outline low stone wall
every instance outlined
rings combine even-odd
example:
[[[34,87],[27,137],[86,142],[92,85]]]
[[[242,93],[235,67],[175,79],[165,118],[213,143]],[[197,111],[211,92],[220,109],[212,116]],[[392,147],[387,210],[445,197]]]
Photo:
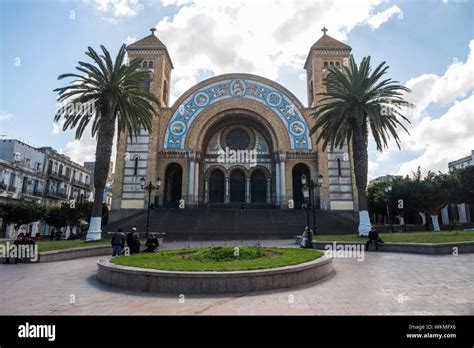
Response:
[[[132,290],[183,294],[196,293],[239,293],[292,287],[320,280],[332,275],[334,271],[332,258],[324,256],[316,260],[296,265],[270,269],[246,271],[216,272],[199,272],[170,271],[146,269],[116,265],[106,260],[99,260],[97,277],[99,281],[109,285]]]
[[[424,254],[435,255],[452,254],[456,251],[458,254],[469,253],[474,253],[474,242],[465,242],[443,243],[432,243],[428,244],[424,243],[386,243],[380,244],[378,251],[383,252],[392,252],[407,253]],[[325,245],[333,245],[333,242],[328,241],[328,242],[313,241],[313,248],[320,250],[325,250]],[[352,245],[356,244],[361,245],[365,245],[365,242],[336,242],[337,245]],[[301,241],[301,236],[297,236],[295,239],[295,243],[299,245]],[[369,251],[375,251],[375,244],[369,244]]]
[[[100,246],[92,246],[60,250],[44,252],[40,252],[39,262],[43,263],[46,262],[51,262],[68,260],[96,256],[103,256],[112,254],[112,247],[109,245],[102,245]]]

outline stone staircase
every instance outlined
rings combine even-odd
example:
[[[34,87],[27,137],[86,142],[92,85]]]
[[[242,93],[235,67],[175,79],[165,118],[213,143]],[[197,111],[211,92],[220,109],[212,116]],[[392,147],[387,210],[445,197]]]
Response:
[[[302,210],[258,209],[249,209],[242,211],[238,209],[197,208],[193,209],[158,208],[150,211],[150,232],[166,232],[166,240],[225,240],[292,239],[297,235],[301,235],[306,224],[306,212]],[[357,233],[357,223],[346,211],[343,215],[337,212],[317,210],[315,216],[319,234],[338,234]],[[136,215],[120,219],[115,216],[115,221],[103,227],[104,237],[110,232],[116,231],[120,228],[127,233],[132,227],[136,227],[138,232],[146,232],[146,210]],[[310,214],[310,220],[312,223],[312,215]]]

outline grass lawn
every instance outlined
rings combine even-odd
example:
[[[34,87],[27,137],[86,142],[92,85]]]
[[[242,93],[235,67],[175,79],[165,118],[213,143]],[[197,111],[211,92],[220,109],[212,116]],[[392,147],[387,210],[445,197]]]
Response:
[[[435,232],[431,231],[425,232],[416,232],[394,233],[385,232],[380,234],[382,238],[385,242],[416,243],[447,243],[451,242],[474,241],[474,231],[469,231],[455,230],[453,231],[447,231]],[[316,241],[334,241],[361,242],[365,242],[368,237],[360,237],[355,234],[349,234],[345,235],[317,235],[315,238]]]
[[[154,253],[144,253],[127,256],[119,256],[112,259],[111,262],[119,265],[164,270],[189,271],[226,271],[249,270],[272,268],[298,264],[316,259],[324,255],[320,251],[309,249],[265,247],[238,247],[239,255],[236,257],[234,247],[230,246],[221,247],[203,248],[183,250],[167,250]]]
[[[51,241],[47,240],[43,241],[37,241],[38,247],[38,251],[41,252],[61,250],[90,246],[106,245],[110,245],[110,240],[102,240],[90,242],[86,242],[82,240],[77,240]],[[13,244],[12,240],[10,243]],[[6,242],[1,242],[4,243]]]

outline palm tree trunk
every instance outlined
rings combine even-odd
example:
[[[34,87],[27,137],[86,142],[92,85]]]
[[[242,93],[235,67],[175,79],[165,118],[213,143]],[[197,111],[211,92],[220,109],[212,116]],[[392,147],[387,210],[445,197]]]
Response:
[[[86,239],[86,241],[101,240],[102,207],[103,203],[103,195],[109,171],[112,148],[115,126],[110,117],[104,117],[98,132],[95,161],[94,178],[94,200],[89,228]]]
[[[354,161],[354,167],[356,186],[358,195],[359,217],[359,225],[358,229],[359,235],[367,236],[371,228],[370,218],[369,218],[366,192],[368,172],[368,134],[365,122],[362,127],[354,126],[354,131],[352,140]]]

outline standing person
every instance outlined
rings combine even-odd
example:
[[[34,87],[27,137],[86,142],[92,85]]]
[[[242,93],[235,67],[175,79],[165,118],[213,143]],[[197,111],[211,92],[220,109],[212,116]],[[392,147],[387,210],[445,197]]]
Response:
[[[116,231],[113,236],[111,241],[113,252],[112,256],[115,257],[113,256],[121,255],[122,252],[125,246],[125,237],[123,233],[122,234],[122,229],[119,229],[117,233]]]
[[[55,237],[55,227],[53,227],[50,233],[50,241],[53,241]]]
[[[141,245],[139,238],[139,234],[135,232],[132,237],[132,244],[130,247],[130,254],[135,254],[140,253]]]

